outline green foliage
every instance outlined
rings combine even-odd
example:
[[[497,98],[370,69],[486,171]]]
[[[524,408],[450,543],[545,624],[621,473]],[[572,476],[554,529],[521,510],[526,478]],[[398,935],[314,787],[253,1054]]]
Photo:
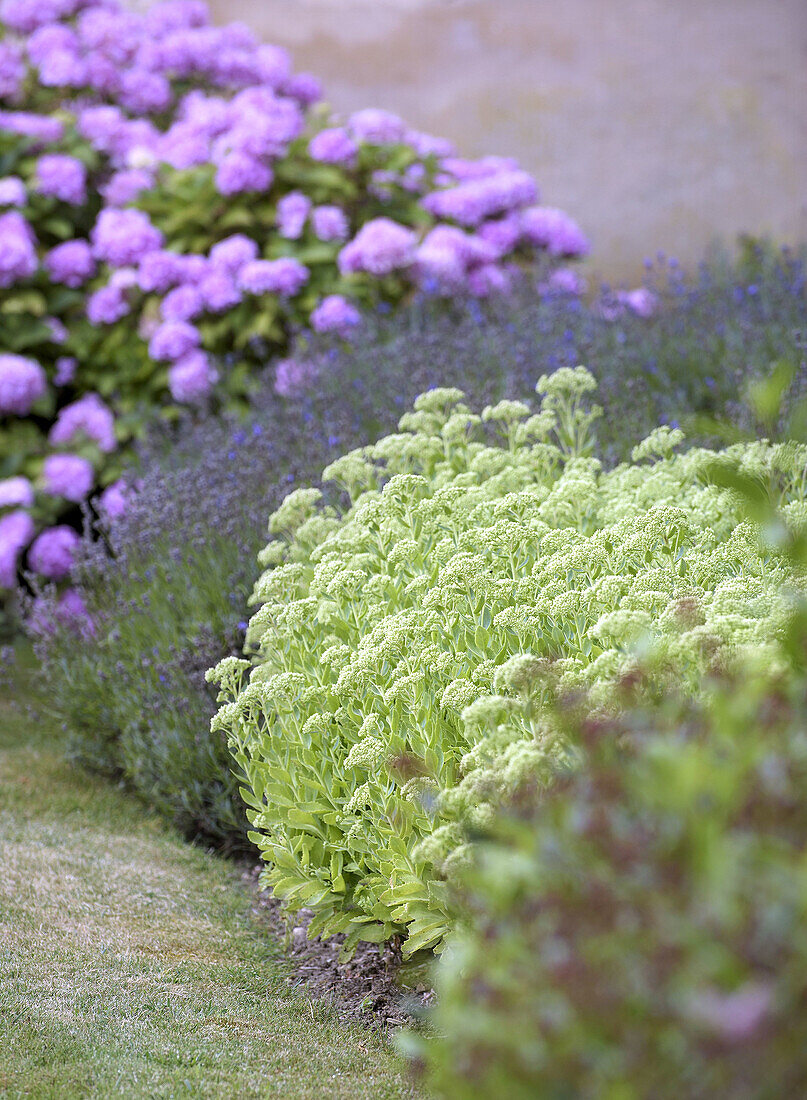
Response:
[[[475,861],[461,873],[461,926],[438,967],[434,1039],[426,1052],[439,1094],[456,1098],[593,1098],[617,1096],[636,1100],[723,1097],[745,1100],[802,1095],[807,1087],[807,867],[803,854],[807,827],[807,679],[804,674],[807,636],[802,626],[788,659],[743,661],[729,674],[713,670],[695,699],[674,687],[646,704],[623,693],[615,716],[606,721],[567,701],[556,715],[579,762],[573,770],[558,769],[548,792],[523,789],[477,845]]]
[[[488,825],[501,801],[526,784],[548,784],[571,750],[550,704],[559,694],[586,690],[591,705],[608,710],[614,687],[645,657],[651,685],[673,676],[686,694],[695,694],[707,668],[750,652],[774,662],[776,632],[788,613],[781,586],[790,574],[790,562],[772,545],[761,546],[730,476],[754,482],[794,528],[804,523],[806,447],[763,442],[672,455],[681,433],[662,428],[638,446],[635,461],[607,472],[589,455],[597,409],[586,404],[594,382],[585,368],[565,368],[539,381],[540,410],[508,399],[473,415],[457,389],[436,389],[422,395],[400,422],[400,433],[343,456],[324,471],[351,499],[344,515],[324,503],[317,489],[295,490],[269,520],[274,538],[258,559],[266,569],[252,597],[259,606],[246,632],[249,660],[229,657],[208,675],[221,684],[223,705],[212,725],[229,736],[256,842],[267,864],[265,880],[290,906],[316,909],[313,932],[347,932],[347,944],[406,931],[405,954],[440,946],[452,922],[448,884],[469,858],[468,834]],[[725,484],[714,483],[715,464]]]

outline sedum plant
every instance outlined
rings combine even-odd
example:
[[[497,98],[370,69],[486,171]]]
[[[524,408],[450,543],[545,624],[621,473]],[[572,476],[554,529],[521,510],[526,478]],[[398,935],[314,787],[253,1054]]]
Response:
[[[290,906],[316,910],[310,933],[346,933],[346,950],[360,939],[380,940],[405,931],[405,954],[440,946],[452,923],[449,882],[469,857],[469,835],[491,822],[497,805],[525,783],[545,785],[571,750],[552,717],[550,700],[571,691],[586,691],[593,706],[608,708],[612,689],[644,654],[659,682],[670,676],[694,696],[706,668],[751,650],[773,653],[776,631],[785,614],[780,585],[790,572],[787,559],[761,546],[730,485],[732,472],[765,482],[794,526],[804,522],[807,447],[759,443],[675,455],[683,433],[663,426],[635,447],[632,460],[605,473],[591,453],[598,408],[589,401],[595,382],[580,366],[539,379],[540,408],[507,399],[473,414],[456,388],[423,393],[392,436],[344,455],[323,472],[346,495],[343,509],[312,488],[293,491],[269,520],[273,539],[258,558],[265,570],[254,590],[255,613],[247,629],[247,658],[228,657],[207,675],[221,685],[221,707],[211,726],[226,733],[239,771],[255,840],[267,865],[263,879]]]
[[[562,708],[556,716],[578,758],[574,770],[559,768],[550,791],[523,790],[507,802],[459,880],[459,930],[437,965],[437,1004],[430,1043],[407,1039],[410,1050],[426,1060],[438,1095],[466,1100],[502,1095],[515,1098],[624,1096],[644,1100],[724,1096],[746,1100],[803,1094],[807,1080],[807,892],[805,784],[807,780],[807,681],[804,674],[807,634],[803,620],[776,662],[747,658],[731,672],[714,670],[695,699],[673,686],[647,704],[622,694],[620,710],[607,720],[587,714],[584,706]]]

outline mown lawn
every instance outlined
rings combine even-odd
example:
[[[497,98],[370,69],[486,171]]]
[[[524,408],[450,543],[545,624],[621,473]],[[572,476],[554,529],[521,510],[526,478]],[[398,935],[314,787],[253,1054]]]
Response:
[[[102,779],[90,778],[62,760],[56,731],[33,722],[12,700],[0,700],[0,1096],[70,1099],[81,1097],[276,1097],[314,1100],[411,1097],[413,1092],[392,1049],[378,1034],[341,1020],[331,1006],[289,988],[287,966],[277,945],[254,924],[247,895],[233,866],[183,842],[132,799]]]

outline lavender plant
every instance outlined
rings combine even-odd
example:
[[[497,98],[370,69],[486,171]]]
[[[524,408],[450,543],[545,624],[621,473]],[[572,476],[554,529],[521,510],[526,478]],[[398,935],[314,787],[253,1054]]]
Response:
[[[671,676],[692,694],[718,650],[727,663],[747,651],[775,663],[775,634],[785,614],[780,588],[790,574],[788,560],[761,546],[732,493],[709,480],[715,461],[769,484],[789,524],[804,523],[807,446],[748,443],[717,453],[699,447],[677,456],[681,429],[658,428],[634,449],[631,461],[606,472],[593,456],[592,428],[601,410],[587,401],[596,384],[586,369],[563,368],[539,380],[540,409],[507,398],[473,415],[459,389],[439,388],[422,395],[395,434],[344,455],[323,471],[350,499],[346,511],[325,502],[315,487],[294,490],[269,520],[274,538],[258,558],[265,571],[256,585],[245,658],[227,657],[208,676],[221,685],[222,704],[211,729],[226,732],[244,787],[253,838],[267,864],[263,879],[289,906],[314,908],[313,933],[346,933],[346,950],[360,939],[380,940],[405,932],[405,955],[440,946],[452,923],[447,882],[468,857],[467,833],[490,822],[500,801],[525,782],[545,783],[569,751],[543,704],[554,691],[586,690],[593,705],[607,706],[612,686],[632,670],[639,650],[651,652],[658,677]]]

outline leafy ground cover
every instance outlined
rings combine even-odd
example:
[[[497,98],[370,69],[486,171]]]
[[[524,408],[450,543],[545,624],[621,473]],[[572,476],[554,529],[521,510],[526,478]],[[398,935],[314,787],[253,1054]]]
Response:
[[[58,731],[40,721],[34,724],[10,698],[0,705],[0,1018],[3,1022],[0,1095],[11,1098],[187,1097],[396,1098],[412,1095],[393,1053],[378,1033],[340,1019],[330,1005],[290,989],[280,947],[249,920],[249,898],[234,867],[182,842],[153,815],[114,786],[65,765]]]

